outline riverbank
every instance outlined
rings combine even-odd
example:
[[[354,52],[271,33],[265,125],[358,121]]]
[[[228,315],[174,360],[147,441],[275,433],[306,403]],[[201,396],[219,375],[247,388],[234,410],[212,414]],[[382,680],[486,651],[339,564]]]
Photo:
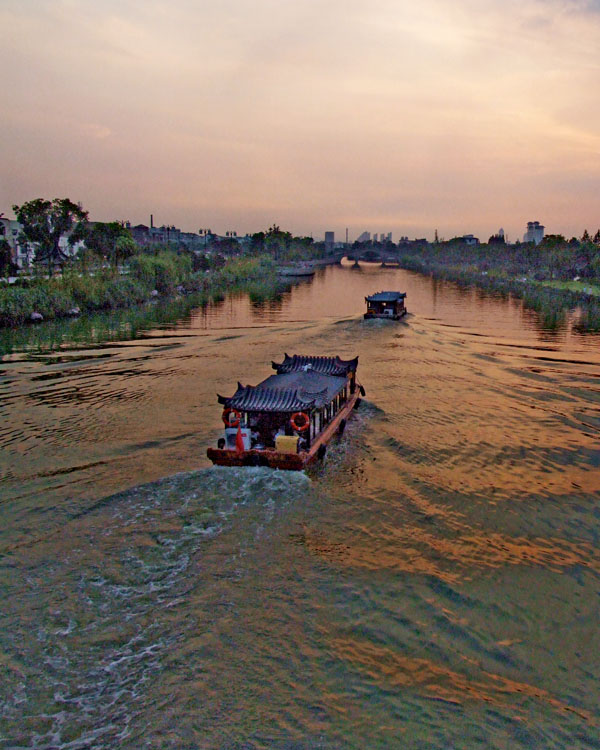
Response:
[[[94,274],[71,270],[56,278],[24,280],[20,284],[0,288],[0,327],[12,328],[33,322],[51,321],[91,313],[128,308],[150,301],[184,295],[195,295],[198,303],[220,299],[233,288],[238,287],[259,298],[265,290],[270,290],[276,281],[275,264],[271,258],[261,256],[254,258],[234,258],[219,268],[193,272],[190,257],[163,251],[157,255],[138,255],[131,260],[127,274],[123,275],[113,269],[97,270]]]
[[[600,279],[575,280],[545,278],[550,273],[546,269],[519,254],[519,249],[482,249],[465,251],[445,247],[441,249],[432,245],[413,252],[403,251],[399,257],[400,267],[466,286],[471,286],[490,292],[522,299],[525,306],[536,311],[540,316],[546,327],[558,327],[564,323],[568,315],[572,315],[574,328],[581,332],[596,332],[600,330]]]

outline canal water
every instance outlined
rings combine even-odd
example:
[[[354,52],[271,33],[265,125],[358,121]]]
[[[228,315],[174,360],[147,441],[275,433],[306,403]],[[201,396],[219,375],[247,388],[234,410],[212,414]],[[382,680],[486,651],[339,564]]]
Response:
[[[329,267],[268,300],[237,295],[198,310],[184,302],[133,314],[29,328],[26,333],[5,335],[0,363],[0,746],[8,748],[324,748],[600,748],[600,445],[600,337],[579,335],[570,324],[549,330],[517,301],[489,296],[398,269]],[[343,436],[310,474],[211,467],[204,454],[220,435],[220,409],[215,396],[264,379],[285,352],[360,358],[358,374],[367,394]],[[410,315],[401,322],[363,320],[364,295],[384,289],[406,290]]]

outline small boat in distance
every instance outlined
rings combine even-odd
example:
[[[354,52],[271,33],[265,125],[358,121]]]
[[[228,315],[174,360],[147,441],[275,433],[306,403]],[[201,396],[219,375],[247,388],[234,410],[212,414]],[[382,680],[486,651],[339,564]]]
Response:
[[[299,262],[278,267],[276,272],[278,277],[290,277],[313,276],[315,272],[314,264],[310,262]]]
[[[365,393],[364,389],[356,380],[358,357],[345,361],[338,357],[286,355],[282,363],[271,362],[276,373],[255,386],[243,386],[240,382],[232,397],[217,396],[223,407],[224,434],[218,441],[217,448],[208,448],[207,456],[215,464],[225,466],[264,466],[287,470],[301,470],[318,459],[324,458],[329,441],[337,434],[342,435],[347,421]]]
[[[398,320],[405,315],[407,311],[405,305],[406,293],[395,291],[382,291],[364,298],[367,304],[367,310],[364,315],[364,319],[378,318]]]

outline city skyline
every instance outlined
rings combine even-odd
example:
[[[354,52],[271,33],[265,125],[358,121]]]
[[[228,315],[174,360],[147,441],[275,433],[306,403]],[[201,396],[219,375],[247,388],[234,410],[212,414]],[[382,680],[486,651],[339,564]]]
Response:
[[[573,237],[600,225],[597,196],[600,188],[600,104],[594,94],[600,82],[600,3],[582,0],[525,0],[519,3],[494,0],[425,0],[416,8],[406,2],[347,0],[289,2],[232,0],[224,3],[177,0],[168,7],[138,0],[92,4],[79,0],[4,0],[0,12],[5,38],[2,48],[4,106],[0,115],[0,212],[36,197],[67,197],[80,202],[96,220],[124,219],[147,224],[150,205],[156,217],[192,232],[205,225],[219,231],[254,232],[276,223],[296,234],[322,236],[326,230],[357,236],[366,228],[411,237],[455,236],[473,232],[484,241],[502,225],[511,239],[522,238],[527,222],[537,218],[551,231]]]

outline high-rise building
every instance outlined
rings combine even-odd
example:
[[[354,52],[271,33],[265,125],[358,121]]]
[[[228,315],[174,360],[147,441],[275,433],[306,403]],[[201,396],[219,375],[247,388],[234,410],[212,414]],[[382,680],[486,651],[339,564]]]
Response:
[[[523,242],[533,242],[537,245],[543,240],[545,227],[537,221],[527,222],[527,230],[523,238]]]
[[[371,236],[370,232],[364,231],[357,239],[358,242],[366,242],[370,241],[371,237]]]
[[[325,242],[326,250],[329,251],[333,250],[335,241],[335,233],[332,231],[325,231]]]

